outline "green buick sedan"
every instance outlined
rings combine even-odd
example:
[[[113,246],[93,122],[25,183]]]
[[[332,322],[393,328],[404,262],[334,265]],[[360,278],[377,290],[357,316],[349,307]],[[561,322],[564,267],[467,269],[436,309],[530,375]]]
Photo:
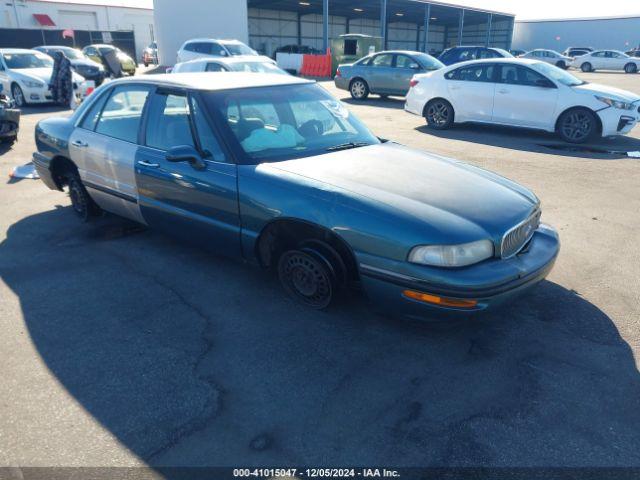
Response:
[[[358,286],[374,301],[393,312],[412,317],[433,317],[434,312],[474,312],[496,306],[522,293],[547,277],[560,250],[557,232],[541,222],[541,206],[536,196],[524,187],[492,173],[464,163],[377,138],[347,108],[314,82],[282,75],[227,72],[160,75],[120,79],[101,86],[70,118],[49,118],[37,124],[34,162],[42,180],[50,189],[68,190],[74,212],[85,222],[106,211],[161,230],[219,254],[234,256],[275,272],[289,297],[317,310],[329,307],[340,295]]]

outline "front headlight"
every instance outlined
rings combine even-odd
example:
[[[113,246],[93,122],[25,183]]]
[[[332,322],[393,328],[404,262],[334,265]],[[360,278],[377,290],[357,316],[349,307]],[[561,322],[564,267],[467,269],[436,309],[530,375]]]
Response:
[[[488,240],[478,240],[480,241],[457,245],[440,245],[418,246],[412,249],[408,258],[409,262],[418,264],[442,267],[462,267],[477,263],[494,256],[494,246],[492,241]]]
[[[30,88],[44,88],[45,84],[37,81],[27,80],[22,80],[22,83],[26,86]]]
[[[619,109],[628,110],[632,110],[634,107],[632,103],[622,101],[607,97],[599,96],[596,95],[595,98],[611,107]]]

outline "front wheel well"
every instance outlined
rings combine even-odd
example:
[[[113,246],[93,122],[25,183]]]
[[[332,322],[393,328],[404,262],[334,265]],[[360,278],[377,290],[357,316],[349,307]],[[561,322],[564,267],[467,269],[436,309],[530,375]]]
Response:
[[[63,156],[57,156],[52,159],[50,165],[50,169],[54,181],[59,190],[62,190],[67,183],[67,179],[66,178],[68,174],[73,173],[77,174],[78,170],[76,165],[69,159]]]
[[[277,266],[277,261],[281,254],[288,250],[301,247],[301,245],[314,246],[322,250],[329,256],[334,256],[344,271],[342,282],[347,283],[357,282],[359,278],[357,264],[351,247],[340,237],[329,229],[307,221],[295,219],[279,219],[273,221],[264,227],[256,243],[256,255],[261,266],[265,268],[273,268]]]
[[[451,108],[454,113],[455,113],[455,111],[452,104],[446,99],[442,97],[435,97],[426,102],[423,108],[423,113],[422,111],[423,117],[425,117],[426,119],[427,111],[429,105],[436,101],[442,101],[447,103]]]
[[[555,125],[555,131],[557,132],[559,127],[559,123],[564,114],[570,111],[575,110],[584,110],[588,111],[593,114],[597,122],[598,134],[602,134],[603,125],[599,116],[595,111],[588,107],[580,106],[571,107],[566,109],[559,114],[556,120]]]
[[[363,78],[359,76],[356,76],[351,79],[349,83],[349,89],[351,89],[352,84],[357,80],[359,80],[365,83],[366,84],[368,88],[368,82]]]

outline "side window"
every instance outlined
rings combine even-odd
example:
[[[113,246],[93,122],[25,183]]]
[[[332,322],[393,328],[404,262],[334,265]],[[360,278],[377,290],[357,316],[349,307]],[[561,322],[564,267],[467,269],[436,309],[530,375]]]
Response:
[[[195,45],[197,44],[193,43],[188,43],[184,45],[184,50],[194,52],[196,51]]]
[[[371,63],[372,67],[391,67],[393,58],[393,54],[382,54],[374,57]]]
[[[182,145],[189,145],[195,147],[189,119],[189,109],[186,95],[166,94],[157,93],[153,97],[149,107],[146,131],[146,145],[150,147],[166,151],[175,146]]]
[[[143,86],[122,86],[114,89],[112,94],[106,103],[97,124],[95,131],[101,134],[136,144],[143,109],[149,93],[149,87]]]
[[[218,162],[227,162],[226,157],[214,133],[206,119],[203,112],[198,103],[193,97],[191,100],[191,106],[193,122],[205,160],[206,159]]]
[[[457,69],[446,74],[446,79],[452,80],[474,82],[493,82],[494,70],[494,65],[471,65],[473,66],[464,67]]]
[[[475,49],[464,49],[459,52],[458,59],[459,62],[467,61],[476,59],[476,53]]]
[[[79,127],[84,129],[94,131],[99,118],[102,108],[110,94],[110,92],[107,92],[94,101],[93,105],[90,108],[86,113],[79,125]]]
[[[406,55],[396,55],[396,68],[416,69],[421,68],[417,61]]]
[[[600,58],[605,57],[605,52],[596,52],[591,56]]]
[[[207,43],[207,47],[208,51],[202,53],[205,53],[217,56],[224,56],[226,52],[225,50],[220,44],[216,43]]]
[[[355,39],[345,39],[344,42],[344,55],[357,55],[357,40]]]
[[[525,86],[536,86],[536,82],[539,80],[545,80],[545,77],[538,73],[528,68],[512,65],[503,65],[501,69],[500,79],[501,83]]]
[[[217,63],[213,62],[209,63],[207,63],[205,70],[207,72],[217,72],[226,71],[226,69],[221,65]]]
[[[495,52],[491,50],[485,49],[480,49],[479,51],[478,58],[482,59],[491,58],[497,58],[499,55]],[[536,53],[538,52],[534,52],[534,54]]]

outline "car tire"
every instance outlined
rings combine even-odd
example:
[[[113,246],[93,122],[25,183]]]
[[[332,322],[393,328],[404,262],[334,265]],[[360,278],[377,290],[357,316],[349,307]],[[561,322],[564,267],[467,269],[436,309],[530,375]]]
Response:
[[[637,65],[634,63],[627,63],[629,64],[625,65],[624,71],[629,74],[633,74],[637,73],[638,69]]]
[[[65,182],[68,188],[68,192],[71,200],[72,207],[77,216],[84,222],[88,222],[94,217],[98,216],[101,211],[97,204],[93,200],[88,193],[82,182],[80,177],[77,172],[72,172],[65,175]]]
[[[4,144],[6,145],[11,146],[17,141],[17,135],[12,135],[14,136],[6,137],[0,141]]]
[[[147,62],[145,62],[143,63],[144,67],[148,67],[149,65],[149,63]]]
[[[557,67],[562,69],[565,70],[568,68],[566,63],[563,61],[561,60],[555,63]]]
[[[14,83],[11,87],[11,95],[14,101],[17,108],[21,108],[28,105],[28,103],[20,86]]]
[[[598,131],[598,120],[596,116],[592,111],[585,108],[575,108],[565,112],[559,117],[557,125],[557,133],[563,141],[568,143],[579,144],[585,143],[594,138]]]
[[[360,78],[356,78],[350,83],[349,90],[351,95],[354,100],[364,100],[368,98],[370,91],[369,87],[366,81]]]
[[[427,103],[424,112],[424,116],[426,120],[428,127],[437,130],[444,130],[450,128],[454,121],[455,113],[451,104],[447,101],[443,99],[434,99]]]
[[[339,283],[336,276],[336,268],[327,255],[323,255],[318,249],[312,246],[302,247],[286,251],[279,256],[278,267],[278,277],[287,295],[298,303],[317,310],[325,310],[335,301],[339,287]]]
[[[593,71],[592,63],[586,62],[580,66],[582,72],[588,73]]]

